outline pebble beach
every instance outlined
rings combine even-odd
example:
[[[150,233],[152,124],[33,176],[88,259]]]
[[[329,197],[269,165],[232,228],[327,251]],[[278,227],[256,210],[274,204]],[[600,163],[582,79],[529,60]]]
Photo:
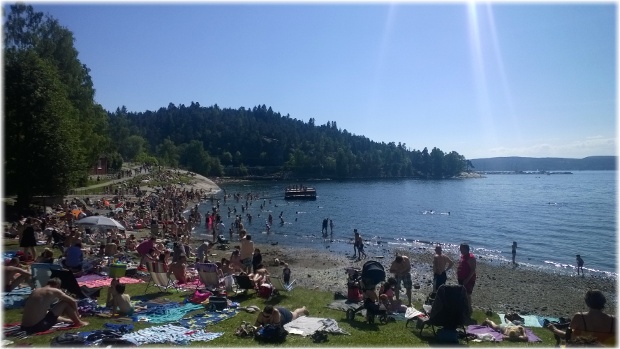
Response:
[[[523,315],[527,314],[554,317],[571,317],[574,313],[587,310],[584,301],[585,292],[589,289],[599,289],[607,296],[606,312],[617,313],[616,280],[607,277],[558,274],[515,266],[510,263],[500,263],[478,259],[477,268],[477,280],[472,296],[472,302],[475,309],[504,313],[514,311]],[[348,267],[361,267],[364,263],[374,257],[357,261],[352,257],[353,249],[347,253],[316,249],[292,247],[283,245],[255,244],[261,251],[264,263],[272,275],[280,275],[283,268],[276,263],[276,259],[288,263],[292,271],[292,279],[296,279],[297,287],[301,287],[332,292],[340,291],[346,294],[346,275],[344,270]],[[419,289],[414,289],[412,293],[413,301],[424,301],[432,289],[432,273],[431,268],[434,251],[430,248],[417,247],[398,251],[410,258],[412,266],[412,279],[414,284],[419,284]],[[213,181],[200,175],[195,175],[191,187],[215,193],[219,190],[218,184],[220,180]],[[397,251],[388,251],[379,261],[387,271]],[[229,258],[231,251],[213,249],[211,259],[218,260],[224,257]],[[456,284],[455,269],[448,270],[448,284]],[[149,230],[132,231],[138,237],[149,235]],[[453,261],[458,262],[458,256],[447,254]],[[201,241],[195,240],[192,245],[197,246]],[[231,246],[236,245],[235,241],[231,241]],[[326,303],[332,299],[326,299]]]

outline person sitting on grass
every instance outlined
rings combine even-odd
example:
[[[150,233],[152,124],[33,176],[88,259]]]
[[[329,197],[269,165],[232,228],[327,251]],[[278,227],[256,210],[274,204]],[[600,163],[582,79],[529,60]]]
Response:
[[[88,326],[88,323],[81,320],[79,315],[76,301],[61,290],[61,281],[57,278],[52,278],[47,282],[46,286],[34,290],[27,299],[23,310],[23,314],[21,322],[21,330],[29,334],[43,332],[48,330],[58,322],[72,322],[75,327]]]
[[[19,258],[15,257],[14,256],[4,268],[4,292],[9,292],[16,288],[21,284],[25,282],[29,282],[32,276],[30,272],[20,267]]]
[[[390,312],[398,313],[402,313],[406,312],[407,307],[402,304],[400,300],[395,299],[395,294],[394,289],[397,282],[395,278],[391,277],[380,287],[379,295],[380,301],[384,304],[386,309]]]
[[[511,323],[498,325],[493,322],[487,318],[483,321],[481,325],[490,327],[496,331],[501,333],[504,340],[517,342],[520,341],[527,342],[528,340],[527,336],[523,327],[515,325]]]
[[[35,261],[37,263],[44,263],[53,264],[54,260],[54,256],[53,258],[54,252],[49,248],[45,248],[43,252],[41,254]]]
[[[114,278],[111,282],[110,286],[108,290],[108,295],[106,303],[112,310],[112,314],[118,312],[119,315],[124,316],[132,316],[134,312],[134,308],[131,304],[129,295],[125,293],[125,285],[121,283],[118,279]]]
[[[169,267],[170,272],[174,275],[179,284],[185,284],[187,281],[187,258],[185,254],[181,254],[176,262],[171,263]]]
[[[309,316],[309,312],[305,306],[297,309],[292,312],[286,308],[280,307],[275,307],[271,305],[266,305],[262,312],[259,313],[256,321],[255,326],[260,327],[270,324],[278,325],[282,326],[296,319],[302,315]]]

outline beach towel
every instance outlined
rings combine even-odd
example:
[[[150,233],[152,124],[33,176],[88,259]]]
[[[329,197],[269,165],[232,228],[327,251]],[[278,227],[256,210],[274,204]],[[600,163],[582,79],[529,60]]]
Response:
[[[291,334],[295,334],[303,336],[310,336],[319,330],[335,334],[340,334],[351,335],[339,327],[337,322],[333,319],[313,317],[302,316],[284,325],[284,329],[288,331]]]
[[[202,314],[198,314],[188,318],[183,318],[177,321],[183,327],[194,330],[197,329],[202,329],[211,324],[217,323],[221,321],[235,316],[239,312],[235,309],[227,308],[221,311],[207,312]]]
[[[197,310],[204,310],[204,306],[190,303],[188,303],[181,305],[179,303],[173,302],[165,304],[160,304],[148,302],[146,303],[147,309],[135,313],[137,315],[133,317],[134,321],[147,321],[153,323],[162,323],[175,322],[181,319],[189,312]]]
[[[345,311],[345,312],[350,309],[354,310],[358,308],[363,305],[363,302],[351,302],[345,299],[338,299],[340,300],[335,300],[328,304],[327,307],[331,309]],[[367,310],[363,309],[357,313],[363,315],[361,316],[366,316],[366,311]]]
[[[479,339],[486,339],[489,335],[493,337],[494,341],[498,342],[503,340],[502,334],[496,331],[489,327],[480,325],[469,325],[466,330],[467,333],[476,335]],[[527,337],[529,342],[542,342],[542,340],[533,333],[530,329],[524,328]]]
[[[3,305],[4,309],[17,309],[23,307],[27,298],[32,292],[32,288],[28,285],[27,287],[17,288],[9,292],[2,292]]]
[[[20,330],[20,323],[14,323],[12,324],[4,324],[3,329],[3,337],[15,337],[19,339],[27,338],[30,335],[25,331]],[[79,326],[76,326],[72,323],[63,322],[59,322],[49,329],[49,330],[37,333],[34,333],[34,335],[42,335],[52,333],[58,330],[66,330],[79,328]]]
[[[124,334],[121,338],[131,342],[136,345],[155,344],[161,343],[162,344],[187,345],[191,342],[196,341],[209,341],[217,338],[223,335],[223,332],[206,332],[203,330],[190,330],[184,327],[168,324],[167,325],[157,326],[146,328],[132,333]]]
[[[113,278],[106,277],[99,275],[93,274],[89,274],[91,275],[86,275],[76,279],[79,286],[85,286],[90,288],[103,287],[109,287]],[[142,280],[128,277],[120,277],[119,282],[124,284],[128,284],[145,283]]]
[[[477,325],[468,325],[465,333],[475,335],[477,338],[488,341],[494,341],[499,342],[503,340],[502,334],[498,332],[487,326]]]
[[[524,318],[524,322],[522,325],[525,327],[543,327],[541,322],[539,322],[539,317],[535,315],[519,315],[523,318]],[[498,314],[499,318],[500,317],[502,325],[503,324],[508,324],[508,323],[504,318],[505,314],[499,313]]]

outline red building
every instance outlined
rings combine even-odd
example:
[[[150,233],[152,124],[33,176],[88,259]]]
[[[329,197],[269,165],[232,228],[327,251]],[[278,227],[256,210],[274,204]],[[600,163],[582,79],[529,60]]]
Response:
[[[108,174],[108,161],[107,156],[103,155],[100,155],[97,161],[93,166],[91,169],[91,175],[104,175]]]

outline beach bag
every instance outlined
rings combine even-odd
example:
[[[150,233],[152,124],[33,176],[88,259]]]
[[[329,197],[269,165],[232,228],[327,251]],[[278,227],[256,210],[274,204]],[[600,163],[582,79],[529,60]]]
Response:
[[[209,298],[209,302],[207,306],[207,310],[210,311],[220,311],[228,307],[228,301],[226,297],[212,296],[210,297]]]
[[[288,332],[282,326],[273,324],[268,324],[255,332],[255,340],[262,342],[269,343],[280,343],[284,342],[288,334]]]
[[[350,302],[358,302],[362,301],[363,297],[363,295],[360,289],[355,287],[349,287],[348,290],[347,296],[347,300]]]
[[[208,299],[213,294],[209,291],[204,292],[206,293],[202,293],[197,290],[196,290],[190,300],[191,303],[198,304],[202,303]]]

